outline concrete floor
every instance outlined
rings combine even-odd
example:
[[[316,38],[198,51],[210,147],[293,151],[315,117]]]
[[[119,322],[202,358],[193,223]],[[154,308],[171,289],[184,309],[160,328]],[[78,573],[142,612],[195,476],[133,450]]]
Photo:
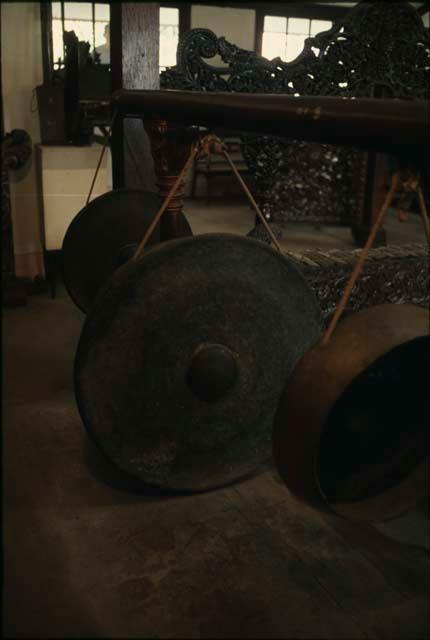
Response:
[[[423,504],[384,526],[353,525],[334,516],[322,515],[294,501],[271,466],[255,477],[234,486],[206,494],[184,497],[128,494],[89,443],[74,402],[72,371],[74,352],[84,318],[61,287],[55,301],[44,295],[31,297],[26,307],[6,310],[3,314],[3,543],[4,558],[3,631],[6,637],[266,638],[429,638],[429,613],[430,561],[427,546],[429,517]],[[205,230],[216,222],[202,220],[197,208],[186,210],[196,233],[200,223]],[[240,224],[252,226],[253,214],[245,209]]]

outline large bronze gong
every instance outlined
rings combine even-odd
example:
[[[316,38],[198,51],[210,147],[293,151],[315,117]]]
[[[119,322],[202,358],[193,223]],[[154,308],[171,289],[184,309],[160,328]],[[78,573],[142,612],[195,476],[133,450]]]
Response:
[[[272,423],[281,392],[297,361],[320,336],[321,318],[318,303],[301,275],[287,258],[259,241],[227,234],[210,234],[176,240],[151,248],[137,261],[131,260],[117,270],[97,297],[84,325],[75,359],[75,390],[81,417],[90,435],[105,454],[118,468],[144,485],[156,486],[169,490],[202,491],[228,484],[254,471],[271,456]]]
[[[120,189],[101,195],[93,200],[77,214],[71,223],[64,238],[62,250],[63,268],[63,278],[67,289],[73,301],[82,311],[87,312],[100,288],[118,267],[132,255],[134,248],[141,239],[155,216],[161,203],[157,194],[140,190]],[[179,213],[182,235],[192,235],[191,229],[184,215]],[[158,224],[147,244],[154,244],[160,242],[160,229]]]

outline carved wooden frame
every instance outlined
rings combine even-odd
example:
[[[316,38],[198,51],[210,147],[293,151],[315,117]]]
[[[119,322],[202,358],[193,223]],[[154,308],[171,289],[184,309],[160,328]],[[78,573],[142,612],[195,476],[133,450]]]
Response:
[[[229,91],[310,95],[334,95],[348,97],[387,97],[409,99],[430,97],[430,38],[417,11],[405,0],[375,3],[364,0],[346,13],[331,29],[306,39],[303,51],[293,62],[285,63],[279,58],[268,60],[251,51],[243,50],[207,29],[193,29],[180,40],[177,53],[177,65],[160,74],[160,88],[213,91]],[[257,188],[257,197],[268,219],[278,223],[292,220],[357,226],[370,224],[374,207],[373,172],[378,159],[373,155],[339,147],[294,141],[276,137],[245,134],[243,138],[243,151]],[[219,56],[225,66],[210,65],[206,60]]]

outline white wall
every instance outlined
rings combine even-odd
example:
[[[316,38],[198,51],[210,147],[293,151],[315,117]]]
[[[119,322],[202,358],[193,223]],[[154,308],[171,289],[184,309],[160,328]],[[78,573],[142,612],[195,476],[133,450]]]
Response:
[[[31,136],[33,143],[40,142],[40,133],[36,99],[33,95],[34,88],[43,82],[40,11],[39,2],[1,2],[1,35],[2,81],[5,131],[8,132],[15,128],[25,129]],[[43,273],[41,226],[41,213],[38,201],[35,156],[34,152],[29,166],[18,172],[10,172],[11,205],[13,226],[16,270],[18,276],[34,277]]]
[[[101,152],[102,146],[95,144],[91,146],[40,146],[43,199],[44,221],[44,245],[47,250],[58,250],[62,248],[63,240],[69,224],[80,210],[85,207],[87,198]],[[105,153],[93,188],[91,200],[111,189],[111,180],[108,153]]]
[[[191,28],[207,28],[212,30],[218,37],[225,36],[228,41],[242,48],[250,50],[254,50],[255,36],[255,11],[249,9],[231,8],[200,5],[193,5],[191,9]]]

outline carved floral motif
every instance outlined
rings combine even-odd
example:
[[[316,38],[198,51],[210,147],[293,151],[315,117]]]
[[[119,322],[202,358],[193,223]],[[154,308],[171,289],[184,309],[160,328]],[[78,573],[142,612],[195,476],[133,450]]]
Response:
[[[306,39],[303,51],[294,61],[287,63],[278,58],[268,60],[251,51],[243,50],[207,29],[194,29],[185,34],[178,46],[176,66],[165,70],[160,77],[161,88],[206,91],[228,91],[266,93],[283,93],[293,95],[332,95],[348,97],[387,97],[407,99],[430,97],[430,36],[419,15],[407,1],[392,2],[360,2],[329,30]],[[363,205],[363,186],[357,178],[358,174],[364,182],[363,154],[352,149],[282,139],[277,137],[245,134],[243,138],[243,152],[255,180],[258,201],[271,221],[302,220],[346,224],[359,219]],[[224,65],[214,66],[205,61],[217,55]]]

